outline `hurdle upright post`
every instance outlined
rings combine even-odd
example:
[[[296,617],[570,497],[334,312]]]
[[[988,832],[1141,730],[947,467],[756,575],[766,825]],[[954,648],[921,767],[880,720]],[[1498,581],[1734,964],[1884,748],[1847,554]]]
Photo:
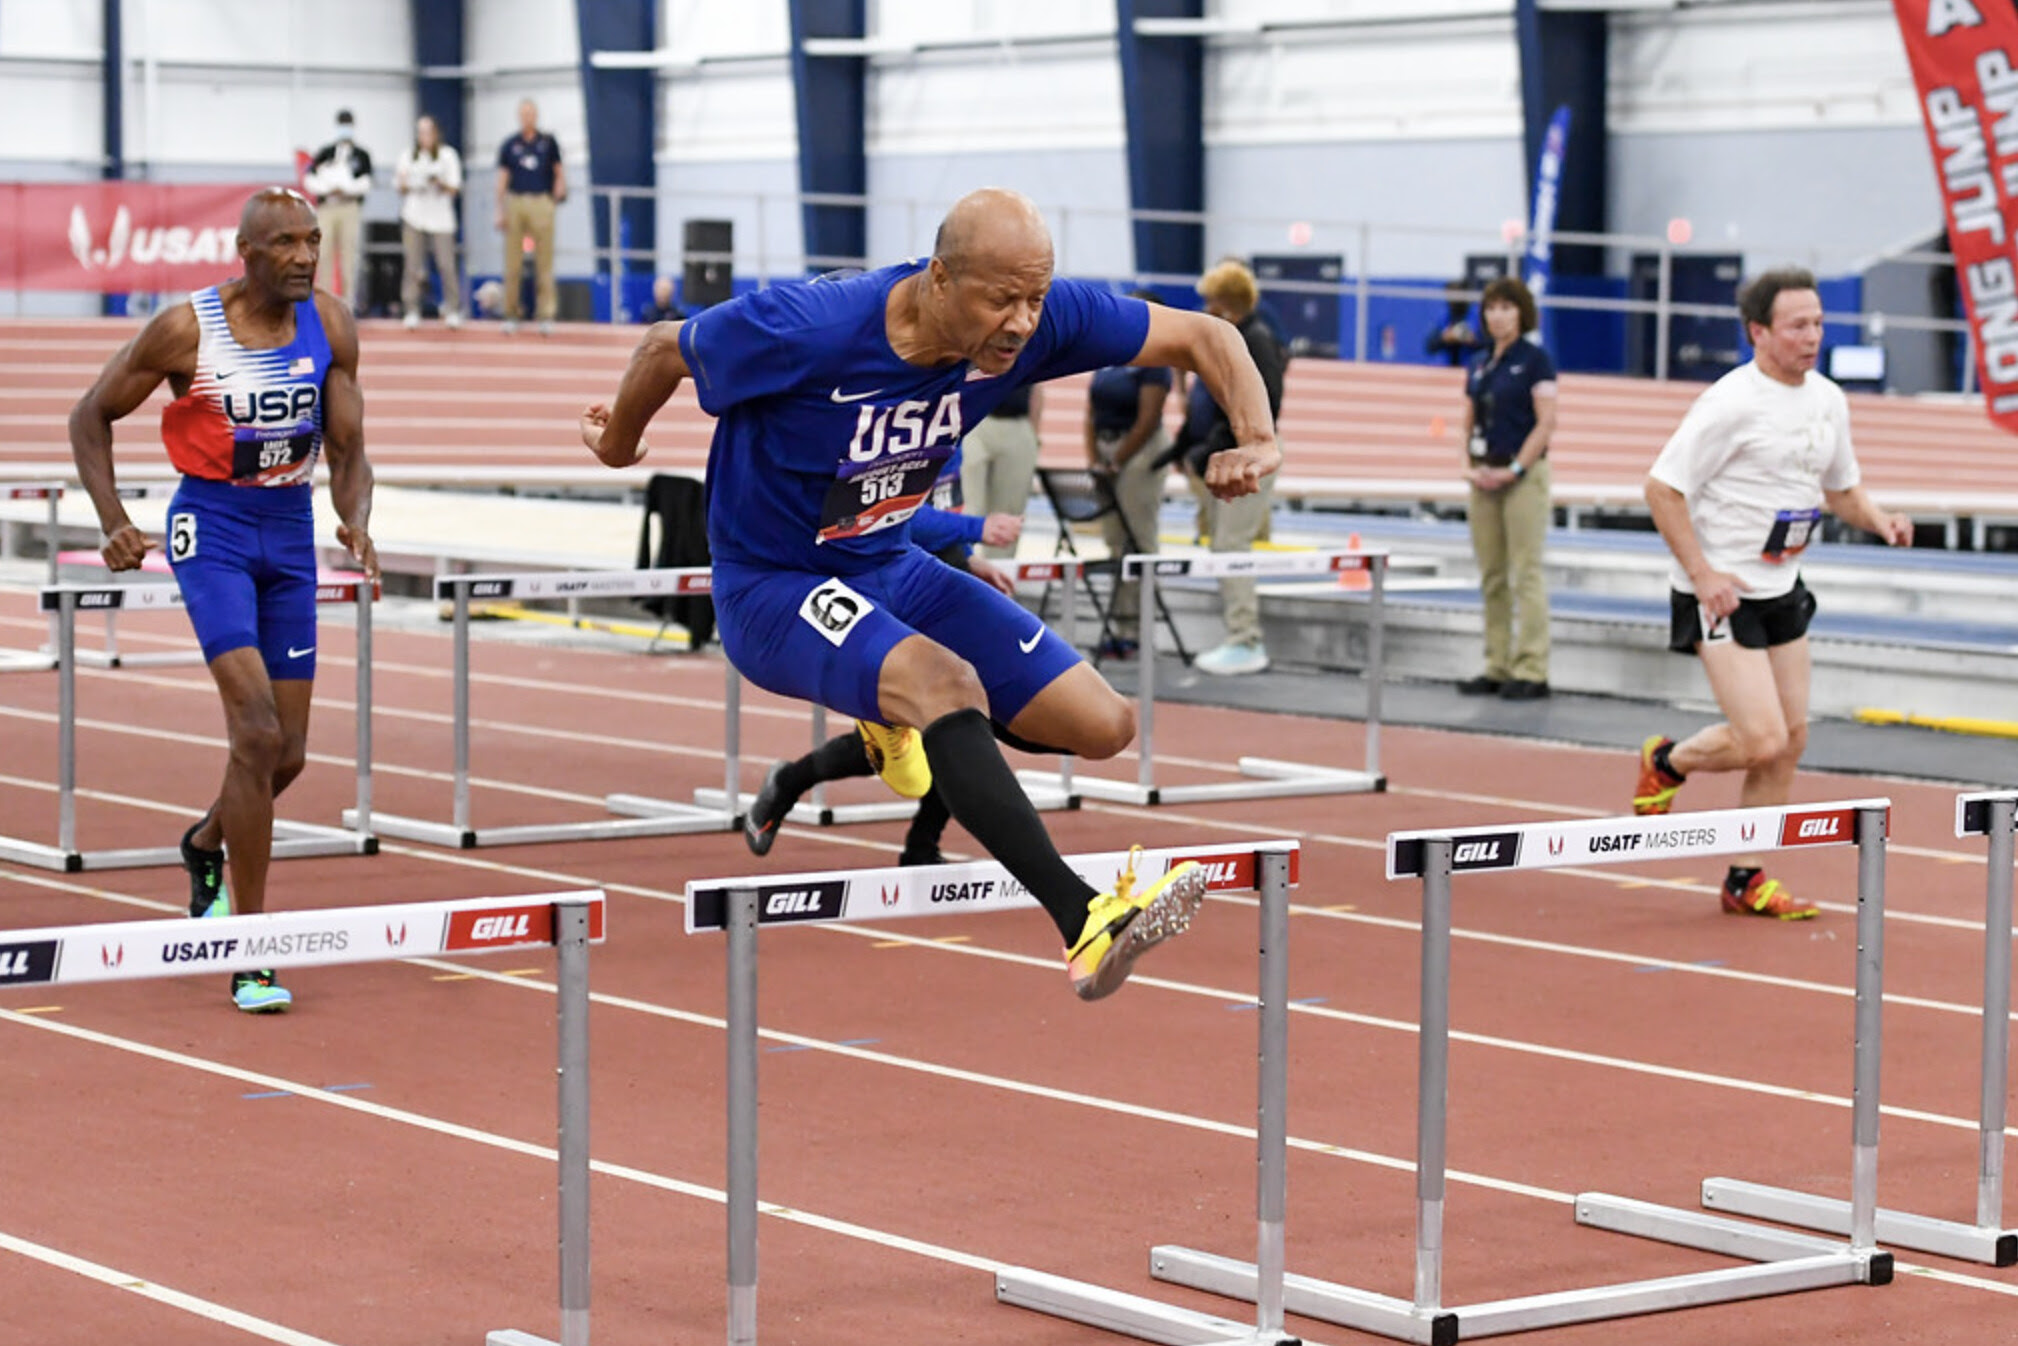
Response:
[[[1258,1103],[1257,1108],[1257,1330],[1262,1338],[1282,1334],[1285,1314],[1287,1145],[1288,1043],[1289,853],[1271,850],[1257,856],[1260,922]]]
[[[1152,619],[1147,626],[1147,636],[1140,642],[1138,662],[1138,730],[1137,741],[1138,763],[1137,784],[1148,795],[1150,804],[1156,802],[1153,758],[1156,655],[1156,624]],[[1153,615],[1156,611],[1156,578],[1153,557],[1124,557],[1120,574],[1123,578],[1131,564],[1139,565],[1138,623],[1144,613]]]
[[[355,830],[368,838],[372,835],[371,811],[372,807],[373,714],[372,707],[373,614],[376,584],[369,574],[359,576],[356,590],[355,633],[357,686],[356,727],[356,803]]]
[[[1986,903],[1985,1001],[1983,1020],[1980,1153],[1976,1223],[1981,1229],[2002,1229],[2003,1171],[2009,1061],[2009,1014],[2011,994],[2014,867],[2014,825],[2018,825],[2018,799],[2008,796],[1988,801],[1989,832]]]
[[[1366,673],[1365,746],[1364,769],[1367,775],[1377,780],[1382,779],[1380,765],[1382,693],[1384,678],[1384,628],[1385,588],[1389,567],[1389,556],[1385,552],[1373,554],[1369,559],[1371,576]]]
[[[1880,1114],[1880,1087],[1885,849],[1888,809],[1867,807],[1857,809],[1858,893],[1858,943],[1856,968],[1853,1097],[1853,1153],[1851,1211],[1851,1246],[1853,1253],[1868,1253],[1876,1244],[1876,1184]]]
[[[1440,1308],[1446,1164],[1449,1034],[1452,839],[1443,836],[1424,841],[1420,967],[1419,1076],[1416,1179],[1417,1195],[1414,1307],[1419,1315],[1434,1315]]]
[[[58,847],[66,857],[77,853],[75,794],[77,776],[75,733],[76,696],[76,593],[67,591],[60,594],[56,618],[58,626],[56,645],[59,699],[59,742],[58,746],[59,796]]]
[[[470,746],[470,587],[456,583],[453,587],[452,660],[453,827],[465,836],[471,833]]]
[[[561,1346],[590,1346],[590,1136],[588,951],[590,940],[590,904],[586,898],[576,895],[555,904],[558,1019],[558,1158],[559,1182]]]
[[[726,1193],[728,1237],[728,1346],[753,1346],[757,1339],[758,1024],[757,1015],[757,965],[758,891],[743,886],[728,893],[727,930],[727,1006],[726,1010],[728,1137]]]

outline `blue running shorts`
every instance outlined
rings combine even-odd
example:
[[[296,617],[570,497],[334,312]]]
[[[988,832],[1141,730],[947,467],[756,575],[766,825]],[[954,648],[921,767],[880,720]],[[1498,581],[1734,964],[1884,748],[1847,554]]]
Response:
[[[258,647],[271,680],[312,680],[315,674],[317,565],[311,486],[247,487],[185,476],[168,509],[167,553],[206,662],[238,648]]]
[[[922,634],[969,662],[986,688],[991,716],[1006,725],[1044,688],[1079,660],[1078,652],[1021,606],[982,581],[914,547],[896,560],[867,572],[840,577],[795,571],[769,571],[717,562],[713,574],[713,593],[724,650],[742,677],[771,692],[820,704],[855,718],[883,722],[877,691],[881,667],[892,648],[911,634]]]

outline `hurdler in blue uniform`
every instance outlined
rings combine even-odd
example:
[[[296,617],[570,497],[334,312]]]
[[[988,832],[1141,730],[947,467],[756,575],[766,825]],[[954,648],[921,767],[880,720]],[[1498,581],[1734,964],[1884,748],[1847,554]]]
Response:
[[[1138,887],[1130,867],[1107,893],[1096,892],[1062,862],[996,745],[991,715],[1013,745],[1105,759],[1124,749],[1135,734],[1133,708],[1033,616],[980,580],[939,563],[909,542],[901,526],[920,505],[965,432],[1018,385],[1120,363],[1193,368],[1229,411],[1238,442],[1211,462],[1208,483],[1226,496],[1250,493],[1281,461],[1261,379],[1234,329],[1203,315],[1150,306],[1052,275],[1051,243],[1041,218],[1025,197],[989,189],[961,199],[942,223],[932,257],[841,280],[772,287],[646,333],[610,407],[591,406],[582,417],[584,439],[606,465],[627,466],[641,457],[643,428],[683,379],[692,377],[702,408],[719,417],[709,461],[709,533],[724,648],[743,676],[770,690],[809,700],[880,725],[885,761],[921,749],[951,814],[1034,895],[1059,925],[1074,989],[1087,1000],[1113,992],[1143,951],[1184,928],[1204,889],[1204,874],[1183,865]]]

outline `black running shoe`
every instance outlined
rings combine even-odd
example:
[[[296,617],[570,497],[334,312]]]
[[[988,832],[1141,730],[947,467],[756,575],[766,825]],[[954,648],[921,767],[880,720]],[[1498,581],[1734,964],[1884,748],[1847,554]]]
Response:
[[[790,806],[780,807],[781,777],[787,764],[781,760],[771,766],[743,819],[743,831],[747,847],[753,854],[761,857],[767,854],[776,838],[778,828]]]
[[[229,899],[225,889],[225,853],[222,849],[212,850],[194,846],[193,839],[205,820],[200,820],[184,834],[180,844],[181,861],[190,879],[189,915],[193,918],[216,917],[230,915]]]
[[[946,860],[936,846],[926,847],[914,847],[907,844],[900,856],[899,863],[900,867],[931,866],[946,864]]]

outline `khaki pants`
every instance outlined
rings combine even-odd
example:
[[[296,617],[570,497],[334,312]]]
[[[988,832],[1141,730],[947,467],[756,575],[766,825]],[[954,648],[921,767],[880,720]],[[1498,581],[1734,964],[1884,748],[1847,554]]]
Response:
[[[542,322],[552,321],[557,310],[557,293],[553,265],[554,249],[555,203],[551,195],[511,194],[506,199],[503,270],[505,317],[513,322],[523,317],[521,295],[524,252],[523,240],[529,236],[533,241],[536,290],[536,318]]]
[[[989,416],[970,430],[964,441],[960,483],[967,513],[983,515],[998,513],[1022,517],[1027,507],[1039,452],[1039,443],[1035,427],[1030,417]],[[1015,548],[977,547],[976,552],[986,558],[1013,557]]]
[[[1543,564],[1544,545],[1551,515],[1549,465],[1546,459],[1537,462],[1517,483],[1499,492],[1470,491],[1469,523],[1480,574],[1484,621],[1485,675],[1495,680],[1547,681],[1550,639],[1548,601]]]
[[[361,201],[331,198],[317,207],[318,226],[322,234],[315,281],[317,287],[339,295],[346,306],[354,311],[360,306],[358,290],[360,271]]]
[[[1168,447],[1168,433],[1158,428],[1111,480],[1118,510],[1101,517],[1102,530],[1110,554],[1123,555],[1131,536],[1142,553],[1158,552],[1158,520],[1165,469],[1151,468],[1152,461]],[[1118,639],[1139,639],[1140,580],[1116,580],[1111,622]],[[1123,434],[1101,435],[1095,443],[1101,462],[1109,464]]]
[[[1212,499],[1208,525],[1212,553],[1250,551],[1265,529],[1271,512],[1275,478],[1271,473],[1255,493],[1232,500]],[[1256,581],[1250,577],[1226,577],[1219,580],[1227,644],[1260,644],[1262,640]]]
[[[402,300],[405,314],[417,315],[421,312],[420,296],[427,279],[427,255],[430,251],[441,278],[443,315],[461,312],[461,296],[456,263],[456,239],[453,232],[430,233],[402,223],[402,238],[404,257]]]

